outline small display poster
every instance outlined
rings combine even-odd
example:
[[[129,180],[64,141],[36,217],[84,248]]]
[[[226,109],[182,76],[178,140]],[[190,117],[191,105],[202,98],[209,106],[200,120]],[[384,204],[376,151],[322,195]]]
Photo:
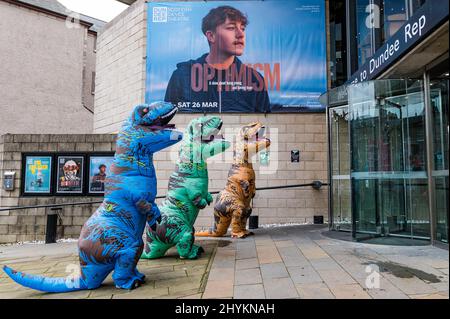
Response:
[[[268,151],[266,150],[264,150],[260,152],[260,164],[264,166],[268,166],[269,164],[270,156]]]
[[[84,156],[58,156],[57,163],[57,186],[56,193],[68,193],[79,194],[83,192],[83,178]]]
[[[51,190],[50,186],[51,184],[52,158],[51,156],[27,156],[25,160],[25,182],[24,193],[37,193],[50,194]]]
[[[111,173],[110,169],[113,162],[114,158],[113,156],[91,156],[89,160],[89,193],[94,193],[99,194],[104,193],[105,189],[105,183],[104,185],[106,179]]]

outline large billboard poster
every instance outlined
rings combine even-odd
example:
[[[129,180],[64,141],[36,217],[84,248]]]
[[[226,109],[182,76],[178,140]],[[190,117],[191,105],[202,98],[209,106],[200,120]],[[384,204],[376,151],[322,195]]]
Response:
[[[309,0],[271,0],[267,1],[213,1],[148,3],[148,22],[146,103],[163,100],[174,103],[181,111],[192,112],[241,112],[245,113],[262,112],[315,112],[324,110],[319,101],[319,96],[327,90],[326,65],[325,1]]]

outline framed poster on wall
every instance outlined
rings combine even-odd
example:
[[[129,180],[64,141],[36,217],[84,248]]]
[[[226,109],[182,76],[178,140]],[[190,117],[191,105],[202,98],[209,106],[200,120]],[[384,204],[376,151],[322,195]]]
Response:
[[[107,177],[111,175],[111,166],[115,157],[113,155],[109,156],[89,156],[89,183],[88,192],[91,194],[104,194],[105,188],[105,181]]]
[[[83,194],[84,172],[84,156],[69,156],[57,156],[57,167],[56,190],[57,194]]]
[[[51,179],[52,181],[52,165],[53,163],[51,155],[47,155],[42,155],[35,156],[31,155],[24,155],[23,179],[23,194],[37,194],[44,195],[51,194],[52,190]]]

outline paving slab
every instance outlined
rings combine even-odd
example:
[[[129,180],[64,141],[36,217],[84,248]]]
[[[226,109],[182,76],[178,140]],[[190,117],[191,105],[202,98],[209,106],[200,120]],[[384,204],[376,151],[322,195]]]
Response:
[[[265,299],[264,285],[260,284],[250,284],[248,285],[239,285],[234,287],[234,299]]]
[[[326,284],[328,285],[330,290],[336,298],[337,299],[371,299],[371,296],[358,284],[349,284],[341,285],[343,284],[334,285]]]
[[[235,276],[235,285],[243,285],[258,284],[262,284],[263,280],[262,281],[261,270],[258,268],[255,268],[251,269],[245,269],[236,271]]]
[[[266,298],[271,299],[291,299],[300,298],[296,288],[294,284],[290,278],[279,278],[275,279],[264,279],[264,287]]]
[[[248,259],[237,259],[236,262],[236,270],[248,269],[260,267],[259,262],[257,258],[250,258]]]
[[[322,283],[324,282],[322,278],[314,269],[311,265],[307,266],[289,267],[287,269],[292,280],[295,284],[309,284]]]
[[[282,260],[275,245],[269,245],[265,246],[257,246],[257,254],[259,261],[260,264],[273,263],[278,263],[282,262]]]
[[[322,282],[318,282],[320,283],[307,283],[297,284],[295,285],[299,295],[301,299],[335,299],[335,297],[326,284]]]
[[[288,278],[289,274],[284,263],[271,263],[269,264],[263,264],[260,266],[262,277],[265,279],[287,278]]]

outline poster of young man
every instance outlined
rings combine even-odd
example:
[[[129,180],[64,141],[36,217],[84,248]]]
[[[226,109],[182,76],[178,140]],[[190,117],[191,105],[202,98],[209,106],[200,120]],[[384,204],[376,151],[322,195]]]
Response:
[[[38,193],[49,194],[51,190],[50,186],[51,182],[52,156],[27,156],[25,160],[25,180],[24,193]]]
[[[84,158],[81,156],[58,156],[57,163],[57,186],[56,193],[83,193],[83,170]]]
[[[326,71],[326,58],[325,9],[323,1],[307,0],[268,1],[228,1],[148,3],[147,81],[146,86],[146,103],[161,99],[174,104],[183,112],[240,112],[244,113],[291,112],[324,112],[318,97],[327,90]]]
[[[106,178],[110,175],[110,168],[113,162],[114,158],[113,156],[91,156],[89,160],[89,192],[91,193],[100,194],[104,193],[105,189],[105,182]]]

